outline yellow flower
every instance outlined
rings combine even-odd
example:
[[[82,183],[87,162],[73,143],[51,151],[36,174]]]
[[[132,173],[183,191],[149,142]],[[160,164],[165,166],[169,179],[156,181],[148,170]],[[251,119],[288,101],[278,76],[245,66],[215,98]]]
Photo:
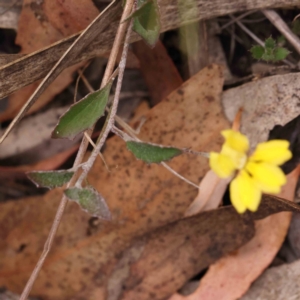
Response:
[[[246,153],[249,149],[249,142],[246,136],[236,131],[228,129],[221,132],[225,140],[220,153],[210,152],[210,167],[219,177],[224,178],[230,177],[238,170],[237,176],[232,181],[230,185],[230,193],[231,201],[233,205],[239,213],[243,213],[248,209],[252,211],[256,211],[260,202],[262,193],[271,193],[276,194],[280,192],[281,186],[286,183],[286,176],[279,167],[281,165],[287,161],[293,156],[289,148],[289,142],[285,140],[273,140],[258,144],[253,154],[249,158]]]

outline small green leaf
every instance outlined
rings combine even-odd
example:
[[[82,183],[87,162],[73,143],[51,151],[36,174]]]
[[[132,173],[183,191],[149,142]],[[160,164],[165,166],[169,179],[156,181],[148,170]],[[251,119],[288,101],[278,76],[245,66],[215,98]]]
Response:
[[[278,46],[282,46],[286,44],[286,40],[284,36],[282,35],[280,35],[277,39],[277,44]]]
[[[265,40],[265,48],[269,49],[273,49],[272,50],[276,47],[276,43],[274,39],[271,37],[269,37],[269,38]]]
[[[252,57],[258,60],[261,59],[265,51],[264,47],[257,45],[255,46],[253,46],[250,50],[251,54],[252,52]]]
[[[265,52],[262,57],[262,59],[266,61],[267,62],[275,60],[274,59],[274,54],[272,53]]]
[[[104,115],[105,108],[107,104],[112,83],[112,80],[103,88],[99,90],[89,94],[81,100],[76,103],[70,107],[68,111],[61,117],[56,127],[52,133],[52,138],[67,138],[72,139],[78,134],[94,125],[99,118]]]
[[[284,59],[288,56],[290,52],[285,48],[281,47],[279,47],[274,50],[274,59],[275,61],[279,61]]]
[[[74,173],[69,171],[64,170],[61,170],[57,171],[35,171],[26,173],[29,179],[35,183],[38,187],[46,187],[51,189],[53,188],[62,186],[68,182],[69,182],[72,177]]]
[[[167,147],[163,147],[156,145],[151,144],[132,141],[131,141],[126,142],[126,143],[128,150],[129,150],[134,154],[136,158],[140,159],[148,163],[159,163],[163,161],[169,160],[178,155],[182,154],[182,150],[178,149],[179,148]]]
[[[111,218],[111,214],[107,205],[104,199],[93,187],[83,188],[78,188],[74,187],[65,190],[64,193],[68,199],[69,199],[78,203],[82,209],[93,216],[101,218],[106,220],[110,220]]]
[[[151,2],[153,0],[146,0],[148,1],[144,1],[131,15],[124,20],[124,22],[133,18],[140,17],[141,17],[145,14],[145,10],[149,10],[149,6],[152,5]]]
[[[160,30],[160,26],[159,9],[157,4],[157,0],[138,0],[137,10],[134,16],[133,30],[137,32],[150,46],[154,47],[159,38]]]

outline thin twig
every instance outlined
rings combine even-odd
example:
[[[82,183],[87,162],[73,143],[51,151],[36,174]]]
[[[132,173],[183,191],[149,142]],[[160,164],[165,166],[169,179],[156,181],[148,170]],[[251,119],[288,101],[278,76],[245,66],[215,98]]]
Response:
[[[235,22],[240,20],[247,16],[256,12],[257,11],[249,11],[247,12],[246,12],[237,17],[233,17],[232,15],[232,20],[223,25],[220,29],[221,31],[226,28],[232,24],[236,23]]]
[[[124,128],[130,135],[134,135],[135,133],[134,129],[133,129],[124,121],[117,115],[116,114],[115,119],[116,123],[120,126]],[[91,86],[89,82],[82,72],[79,70],[78,72],[83,82],[86,86],[87,88],[91,93],[95,91],[92,86]],[[108,112],[109,110],[106,106],[106,111]]]
[[[269,20],[285,37],[300,55],[300,40],[298,36],[294,34],[281,17],[273,10],[265,9],[267,10],[262,10],[262,12]]]
[[[80,68],[80,73],[78,71],[79,75],[77,77],[75,85],[74,100],[73,102],[75,102],[73,103],[77,102],[78,90],[79,82],[81,78],[80,74],[83,74],[83,73],[85,70],[90,64],[90,62],[88,63],[81,69]]]
[[[84,168],[82,173],[77,182],[76,185],[80,185],[85,178],[92,167],[94,163],[97,156],[105,142],[109,133],[114,125],[115,119],[116,114],[119,102],[119,98],[121,90],[123,80],[124,72],[126,65],[127,57],[129,46],[130,37],[132,26],[132,18],[130,24],[128,28],[124,43],[124,45],[119,66],[119,73],[113,102],[106,120],[101,133],[97,141],[96,146],[92,152]]]
[[[84,133],[85,137],[93,147],[94,148],[96,148],[96,145],[95,144],[89,135],[85,132]],[[101,152],[101,151],[98,153],[100,157],[103,162],[104,165],[108,172],[110,172],[109,168],[106,162],[102,153]]]
[[[178,173],[174,170],[168,165],[164,162],[161,162],[162,165],[173,174],[182,180],[198,189],[199,189],[199,186],[196,184],[192,182]]]
[[[39,273],[49,252],[51,248],[60,223],[66,206],[68,202],[68,200],[64,195],[61,200],[58,208],[52,225],[42,253],[28,281],[20,297],[20,300],[26,300]],[[108,69],[110,71],[106,71],[103,77],[101,86],[105,86],[109,79],[112,73],[116,60],[117,54],[118,52],[127,28],[126,22],[122,21],[127,18],[132,10],[134,0],[127,0],[118,29],[112,50],[112,53],[109,58],[106,70]],[[83,159],[86,152],[87,147],[89,143],[87,139],[83,138],[82,142],[78,151],[73,167],[75,168],[81,164]],[[67,187],[73,186],[77,180],[79,171],[77,170],[72,178],[68,184]],[[90,129],[85,132],[90,136],[93,130],[94,129]]]

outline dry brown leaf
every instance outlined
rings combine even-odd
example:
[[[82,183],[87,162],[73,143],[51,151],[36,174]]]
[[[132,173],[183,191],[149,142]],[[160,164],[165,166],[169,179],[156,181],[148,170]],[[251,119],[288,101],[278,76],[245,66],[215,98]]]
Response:
[[[12,167],[0,166],[0,178],[21,177],[27,176],[23,173],[35,170],[52,170],[56,169],[62,165],[68,158],[78,150],[79,146],[80,145],[76,145],[66,150],[44,160],[38,162],[38,163],[26,165],[21,165],[16,167]]]
[[[200,212],[201,211],[209,210],[218,207],[222,200],[225,191],[228,185],[232,178],[223,179],[219,177],[211,170],[209,170],[204,177],[199,186],[199,191],[197,196],[185,212],[185,216],[191,216]]]
[[[300,73],[291,73],[291,74],[271,76],[263,79],[245,84],[236,88],[229,89],[222,94],[222,101],[224,108],[224,112],[229,120],[233,120],[239,108],[243,106],[243,113],[241,121],[241,132],[247,135],[253,148],[258,142],[262,142],[268,140],[269,131],[276,125],[284,125],[296,117],[300,114],[299,85],[299,81]]]
[[[59,107],[57,108],[53,108],[30,117],[23,119],[18,126],[14,129],[1,146],[0,159],[2,160],[15,155],[21,154],[39,145],[44,142],[49,141],[53,128],[57,122],[60,116],[66,111],[68,107]],[[1,129],[0,132],[0,136],[2,136],[5,130]],[[71,142],[65,145],[72,146]]]
[[[140,64],[141,71],[143,75],[153,102],[153,104],[157,104],[166,97],[174,90],[178,88],[183,82],[182,78],[168,54],[162,42],[158,42],[152,50],[144,41],[140,41],[133,44],[133,51],[139,60]]]
[[[209,270],[201,280],[200,285],[194,293],[186,297],[175,295],[169,300],[196,300],[200,299],[211,300],[234,300],[239,298],[247,291],[251,284],[264,270],[272,261],[277,253],[283,242],[288,230],[291,218],[291,213],[287,212],[281,212],[280,214],[272,215],[262,220],[256,221],[256,232],[254,237],[246,244],[239,249],[221,259],[214,264],[210,266]],[[283,187],[279,196],[289,200],[293,202],[295,189],[299,178],[299,167],[287,176],[288,180],[287,184]]]
[[[38,2],[34,0],[24,0],[23,7],[20,17],[16,41],[21,47],[21,54],[30,53],[41,49],[83,29],[97,16],[99,12],[91,0],[78,1],[66,0],[68,1],[49,0]],[[73,79],[72,75],[83,63],[72,66],[65,70],[48,88],[41,96],[36,104],[31,108],[30,112],[36,111],[50,101],[53,97],[59,93],[71,83]],[[7,109],[0,114],[0,121],[8,120],[13,118],[37,87],[39,82],[33,84],[22,89],[11,96],[9,100]]]
[[[96,187],[107,201],[113,216],[114,223],[89,223],[89,216],[79,210],[76,204],[69,203],[54,246],[34,287],[33,294],[42,295],[51,299],[73,299],[79,293],[87,293],[87,299],[103,299],[107,289],[107,280],[114,270],[118,261],[118,255],[129,246],[132,239],[181,217],[185,210],[196,195],[197,190],[173,175],[159,165],[148,165],[135,159],[131,153],[126,150],[124,142],[115,137],[107,141],[104,155],[111,172],[107,172],[101,161],[96,164],[89,178],[91,184]],[[147,141],[180,147],[191,147],[198,151],[219,150],[221,142],[219,131],[230,126],[228,122],[223,116],[220,101],[223,81],[221,68],[217,66],[210,66],[190,79],[149,112],[145,123],[141,130],[140,138]],[[20,292],[29,276],[43,247],[61,193],[55,190],[42,197],[32,198],[21,201],[16,206],[12,203],[2,204],[0,211],[0,219],[5,229],[1,231],[0,271],[0,285],[7,285],[12,291]],[[197,183],[208,170],[207,158],[186,154],[172,160],[169,164],[184,176]],[[8,220],[5,216],[11,215]],[[20,247],[23,243],[26,247]]]

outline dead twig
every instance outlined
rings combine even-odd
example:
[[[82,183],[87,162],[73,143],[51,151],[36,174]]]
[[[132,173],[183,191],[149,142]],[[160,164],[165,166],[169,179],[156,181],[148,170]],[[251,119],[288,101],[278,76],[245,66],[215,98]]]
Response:
[[[225,24],[220,28],[221,31],[231,25],[235,23],[235,22],[240,20],[247,16],[252,14],[256,12],[257,11],[249,11],[247,12],[246,12],[235,18],[231,20]]]

